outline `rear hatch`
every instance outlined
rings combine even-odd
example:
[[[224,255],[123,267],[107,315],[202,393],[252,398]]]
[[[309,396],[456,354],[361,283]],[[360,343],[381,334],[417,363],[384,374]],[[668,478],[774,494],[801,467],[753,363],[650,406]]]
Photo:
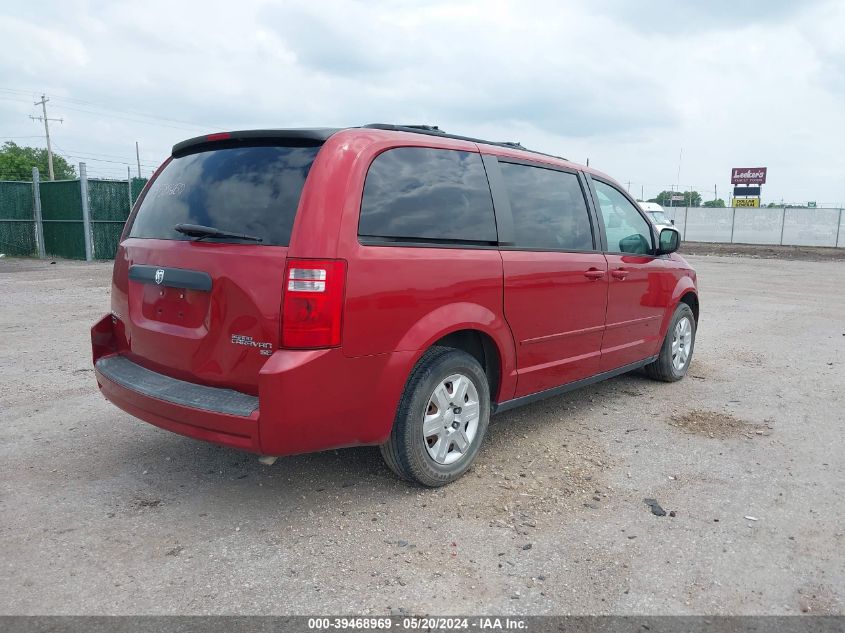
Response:
[[[278,139],[218,140],[182,147],[154,178],[139,206],[119,252],[115,270],[116,310],[125,324],[130,358],[140,365],[175,378],[257,394],[258,371],[280,342],[279,317],[288,244],[305,181],[321,142],[296,140],[295,146]]]

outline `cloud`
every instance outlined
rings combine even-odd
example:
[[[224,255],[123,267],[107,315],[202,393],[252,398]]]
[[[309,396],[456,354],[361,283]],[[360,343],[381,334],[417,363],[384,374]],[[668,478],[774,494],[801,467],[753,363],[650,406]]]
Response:
[[[84,67],[90,60],[82,40],[71,33],[61,32],[41,26],[36,22],[32,22],[11,16],[0,16],[0,39],[4,44],[5,53],[0,58],[0,69],[4,77],[26,74],[30,76],[46,75],[52,71],[57,60],[61,59],[64,66],[72,68]]]
[[[374,122],[431,123],[461,134],[520,141],[530,147],[594,164],[650,197],[678,180],[678,156],[683,146],[680,184],[711,192],[715,183],[724,195],[730,169],[746,163],[770,166],[771,181],[763,192],[775,199],[845,202],[840,136],[845,122],[845,6],[840,2],[676,2],[632,3],[614,0],[585,3],[540,0],[526,4],[499,0],[448,2],[326,0],[318,3],[295,0],[281,4],[247,0],[238,3],[154,0],[142,5],[71,1],[61,5],[22,3],[0,17],[0,37],[10,44],[0,62],[0,87],[24,92],[0,92],[0,133],[10,136],[38,134],[39,128],[28,119],[30,93],[44,89],[51,98],[51,115],[66,118],[55,130],[55,145],[77,155],[99,156],[103,162],[89,161],[90,172],[118,176],[134,158],[134,142],[138,139],[146,167],[161,162],[173,143],[205,131],[256,127],[343,126]]]
[[[259,11],[259,17],[266,28],[274,32],[285,45],[294,53],[295,59],[304,69],[340,76],[362,76],[372,73],[383,73],[397,64],[396,56],[389,56],[380,48],[375,26],[357,17],[366,12],[366,6],[355,3],[344,3],[346,11],[342,14],[333,11],[327,16],[323,6],[272,5]]]
[[[686,0],[651,0],[647,2],[631,2],[624,0],[599,0],[593,4],[593,9],[642,31],[663,34],[686,34],[721,30],[750,25],[778,23],[798,14],[815,4],[822,4],[821,0],[806,0],[800,3],[790,0],[709,0],[705,2]]]

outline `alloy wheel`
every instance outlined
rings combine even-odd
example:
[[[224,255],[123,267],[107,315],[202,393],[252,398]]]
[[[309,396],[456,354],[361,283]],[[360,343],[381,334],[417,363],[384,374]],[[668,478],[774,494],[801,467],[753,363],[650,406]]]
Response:
[[[444,465],[452,464],[463,458],[468,453],[477,434],[480,415],[480,406],[478,392],[473,382],[468,376],[461,374],[454,374],[447,377],[438,384],[429,399],[423,419],[422,433],[428,453],[436,463]]]
[[[671,353],[672,351],[672,363],[675,370],[680,371],[684,368],[688,361],[692,343],[692,325],[687,317],[683,317],[676,324],[673,335]]]

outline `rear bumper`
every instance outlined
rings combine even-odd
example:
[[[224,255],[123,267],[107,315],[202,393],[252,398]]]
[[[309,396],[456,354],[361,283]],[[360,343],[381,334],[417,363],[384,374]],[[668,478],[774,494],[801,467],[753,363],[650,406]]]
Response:
[[[264,455],[287,455],[350,446],[382,443],[389,435],[402,388],[413,363],[413,352],[401,352],[353,358],[345,357],[340,349],[291,351],[281,350],[274,353],[259,372],[259,397],[178,380],[149,370],[120,355],[111,334],[116,322],[108,315],[91,329],[96,378],[102,393],[111,402],[132,415],[161,428],[193,438]]]
[[[104,397],[123,410],[140,419],[164,429],[193,438],[261,454],[259,439],[258,410],[246,417],[179,404],[151,396],[114,379],[102,366],[104,361],[124,358],[119,356],[112,356],[101,359],[95,366],[95,372],[98,384]]]

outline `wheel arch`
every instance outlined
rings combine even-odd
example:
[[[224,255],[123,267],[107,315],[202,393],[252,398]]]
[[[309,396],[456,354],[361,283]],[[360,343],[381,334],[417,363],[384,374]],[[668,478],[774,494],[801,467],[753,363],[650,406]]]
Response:
[[[414,365],[431,346],[441,345],[463,350],[477,358],[491,381],[490,390],[493,401],[500,401],[512,397],[516,382],[515,352],[513,339],[509,328],[502,318],[485,306],[466,302],[441,306],[426,315],[414,324],[399,343],[397,350],[414,351]]]
[[[477,329],[462,329],[450,333],[433,342],[433,346],[441,346],[462,350],[474,357],[479,363],[487,376],[491,398],[495,402],[501,382],[501,371],[502,363],[501,354],[495,341],[489,334]]]
[[[659,339],[661,343],[667,332],[673,315],[679,304],[682,303],[688,304],[693,312],[697,326],[699,315],[699,305],[697,289],[693,280],[687,276],[682,276],[676,283],[671,296],[671,300],[667,302],[664,317],[661,326]]]
[[[698,325],[699,319],[699,299],[697,293],[693,290],[686,290],[680,297],[678,301],[680,303],[684,303],[688,305],[692,311],[695,319],[696,325]]]

